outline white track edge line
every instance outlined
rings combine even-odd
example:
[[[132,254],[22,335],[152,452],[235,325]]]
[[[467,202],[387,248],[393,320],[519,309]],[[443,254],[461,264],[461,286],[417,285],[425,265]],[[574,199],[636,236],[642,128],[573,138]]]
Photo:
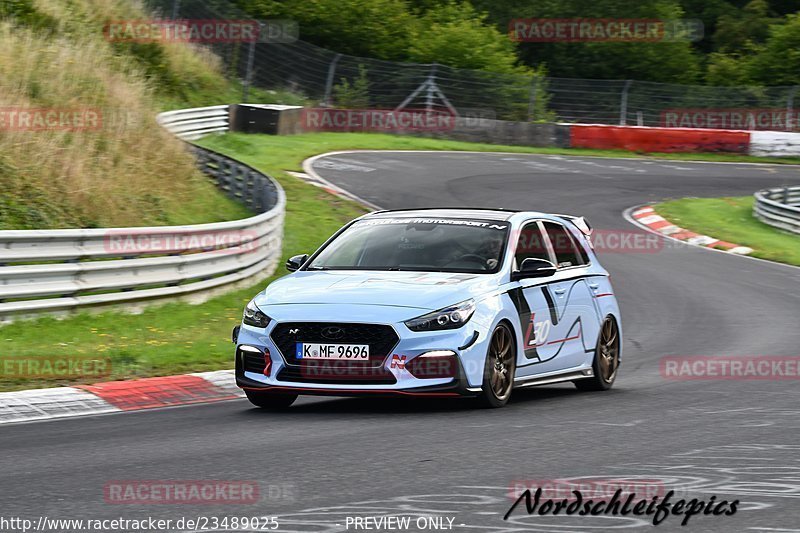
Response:
[[[740,165],[778,167],[800,167],[800,163],[739,162],[733,161],[704,161],[700,160],[668,159],[652,157],[621,157],[573,154],[557,154],[526,152],[481,151],[459,150],[408,150],[396,149],[390,150],[368,149],[354,149],[350,150],[332,151],[316,155],[306,160],[336,155],[364,153],[429,153],[472,154],[485,154],[512,155],[558,157],[572,157],[622,161],[642,161],[699,164]]]

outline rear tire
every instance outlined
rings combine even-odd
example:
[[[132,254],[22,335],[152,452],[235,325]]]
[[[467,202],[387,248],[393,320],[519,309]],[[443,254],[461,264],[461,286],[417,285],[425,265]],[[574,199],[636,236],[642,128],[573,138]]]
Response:
[[[487,351],[482,389],[481,393],[478,397],[478,401],[481,406],[487,408],[497,408],[505,406],[511,397],[516,365],[516,352],[513,332],[508,325],[501,323],[494,329]]]
[[[574,381],[576,388],[582,391],[603,391],[611,389],[617,376],[619,365],[620,341],[619,332],[615,320],[610,316],[604,320],[599,336],[592,367],[594,375],[590,378]]]
[[[275,411],[279,410],[283,410],[287,408],[297,399],[298,395],[294,394],[279,394],[256,391],[252,391],[246,390],[245,393],[249,401],[254,405],[262,409]]]

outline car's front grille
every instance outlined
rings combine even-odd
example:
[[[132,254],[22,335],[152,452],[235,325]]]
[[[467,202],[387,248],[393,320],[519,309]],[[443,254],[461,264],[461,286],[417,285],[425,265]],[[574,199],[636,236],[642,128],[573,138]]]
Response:
[[[356,344],[364,344],[369,345],[369,359],[365,361],[341,361],[356,370],[361,369],[366,365],[372,367],[380,366],[400,339],[390,325],[353,323],[313,322],[287,322],[276,325],[271,334],[271,338],[282,354],[289,365],[300,366],[301,360],[296,358],[296,343]],[[331,335],[331,328],[338,328],[335,335]]]

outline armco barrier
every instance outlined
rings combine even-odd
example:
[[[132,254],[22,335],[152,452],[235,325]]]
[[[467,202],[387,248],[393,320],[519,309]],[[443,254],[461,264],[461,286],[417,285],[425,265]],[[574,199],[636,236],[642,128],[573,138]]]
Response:
[[[162,113],[157,116],[158,123],[181,139],[188,140],[193,140],[210,133],[229,131],[229,105],[219,105],[200,108],[185,109],[166,112]]]
[[[217,223],[184,226],[16,231],[0,231],[0,319],[43,312],[66,312],[88,307],[123,304],[132,309],[156,299],[181,297],[199,301],[220,290],[239,283],[265,277],[273,272],[281,253],[285,199],[283,191],[274,180],[254,169],[210,150],[193,146],[201,169],[232,197],[241,201],[259,214],[246,219]],[[184,139],[193,139],[213,131],[227,131],[227,105],[205,108],[174,111],[159,115],[157,122]]]
[[[657,128],[626,126],[584,125],[570,125],[570,146],[574,148],[613,149],[647,152],[715,152],[748,153],[750,138],[750,131],[708,130],[684,128]]]
[[[753,207],[754,216],[763,222],[777,228],[800,234],[800,187],[785,187],[761,190],[755,194],[754,209]]]

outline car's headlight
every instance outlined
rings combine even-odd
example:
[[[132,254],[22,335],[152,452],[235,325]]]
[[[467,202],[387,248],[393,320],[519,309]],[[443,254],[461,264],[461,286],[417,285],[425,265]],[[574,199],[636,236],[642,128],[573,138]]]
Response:
[[[411,331],[429,331],[455,329],[462,327],[472,316],[476,308],[475,302],[471,299],[454,305],[407,321],[404,323]]]
[[[247,325],[261,328],[265,328],[270,323],[271,319],[259,309],[255,303],[255,300],[251,300],[244,309],[243,318],[243,323]]]

